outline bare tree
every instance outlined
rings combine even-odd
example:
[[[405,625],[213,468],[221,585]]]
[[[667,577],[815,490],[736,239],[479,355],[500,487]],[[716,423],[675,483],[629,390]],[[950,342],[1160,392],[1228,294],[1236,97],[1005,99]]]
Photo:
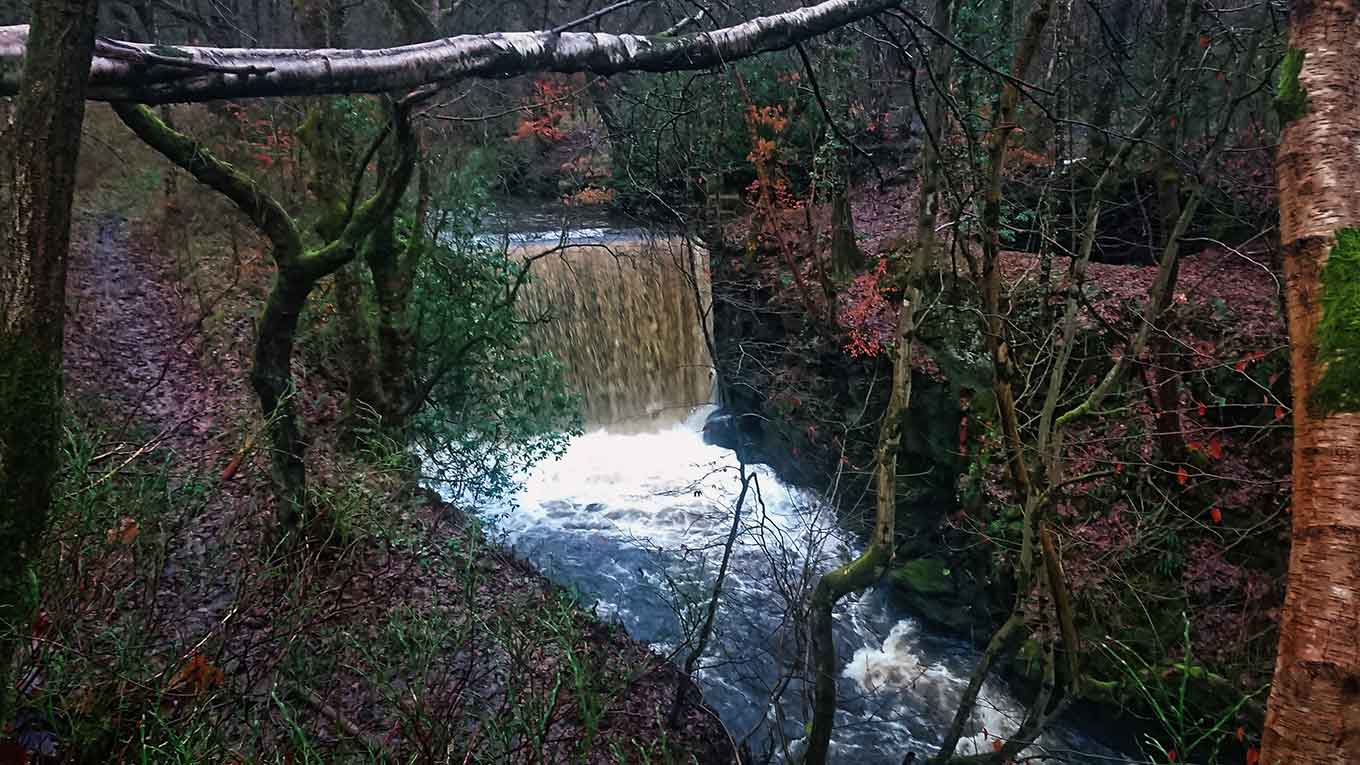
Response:
[[[395,92],[470,77],[505,77],[537,72],[590,72],[608,74],[630,71],[660,72],[705,69],[766,52],[779,50],[898,5],[898,0],[828,0],[820,4],[703,33],[672,37],[543,31],[466,35],[382,50],[284,50],[157,46],[101,39],[91,66],[88,97],[98,100],[156,103],[205,101],[228,98]],[[24,54],[29,36],[28,26],[0,27],[0,60],[12,65]],[[11,65],[0,68],[0,95],[13,95],[19,83]]]

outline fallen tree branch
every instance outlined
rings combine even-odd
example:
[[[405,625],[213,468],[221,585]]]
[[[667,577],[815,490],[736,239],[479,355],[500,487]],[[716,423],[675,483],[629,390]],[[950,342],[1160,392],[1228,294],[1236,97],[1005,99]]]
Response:
[[[268,49],[154,45],[104,40],[92,61],[87,98],[102,101],[132,101],[149,104],[204,101],[233,98],[392,92],[471,77],[506,77],[536,72],[612,74],[627,71],[658,72],[705,69],[766,52],[780,50],[898,5],[901,0],[827,0],[819,4],[751,20],[725,28],[675,37],[547,31],[462,35],[417,44],[381,49]],[[16,94],[29,31],[27,26],[0,27],[0,97]]]

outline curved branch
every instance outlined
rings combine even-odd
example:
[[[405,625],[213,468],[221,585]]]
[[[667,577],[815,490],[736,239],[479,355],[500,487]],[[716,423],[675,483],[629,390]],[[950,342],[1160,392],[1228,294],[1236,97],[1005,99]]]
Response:
[[[280,267],[294,262],[302,251],[302,239],[293,219],[282,206],[249,177],[228,163],[219,159],[198,141],[173,129],[146,106],[138,104],[116,103],[112,106],[120,119],[141,139],[176,165],[189,172],[200,182],[226,196],[259,227],[271,241],[275,261]]]
[[[389,173],[373,196],[353,210],[348,221],[336,239],[317,249],[307,253],[300,264],[316,279],[329,274],[352,260],[358,247],[379,224],[393,216],[411,180],[418,155],[418,142],[410,120],[410,102],[401,102],[394,106],[392,122],[399,152],[397,166]]]
[[[517,32],[461,36],[387,49],[270,49],[155,46],[117,41],[105,43],[105,49],[117,49],[119,57],[97,56],[92,63],[88,98],[93,100],[132,101],[150,104],[203,101],[228,98],[390,92],[471,77],[505,77],[540,71],[612,74],[627,71],[671,71],[705,69],[764,52],[779,50],[898,5],[901,0],[827,0],[822,3],[712,31],[673,37],[589,33]],[[19,66],[27,44],[28,26],[0,27],[0,96],[14,94],[18,89]],[[175,66],[158,63],[167,56],[176,60]]]

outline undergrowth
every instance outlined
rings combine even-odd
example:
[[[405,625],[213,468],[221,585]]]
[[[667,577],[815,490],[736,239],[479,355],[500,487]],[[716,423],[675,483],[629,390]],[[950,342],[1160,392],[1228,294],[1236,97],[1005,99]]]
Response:
[[[77,418],[66,427],[65,465],[49,543],[39,568],[43,605],[21,664],[22,709],[8,746],[19,761],[177,763],[227,762],[330,763],[701,762],[683,737],[640,712],[636,697],[650,674],[664,675],[660,687],[671,687],[659,660],[586,615],[573,599],[489,546],[475,518],[457,516],[400,492],[381,472],[395,464],[379,442],[369,446],[372,474],[355,461],[348,476],[315,497],[321,514],[305,541],[286,551],[270,548],[241,531],[216,541],[197,537],[196,522],[222,508],[214,502],[220,482],[175,473],[173,457]]]

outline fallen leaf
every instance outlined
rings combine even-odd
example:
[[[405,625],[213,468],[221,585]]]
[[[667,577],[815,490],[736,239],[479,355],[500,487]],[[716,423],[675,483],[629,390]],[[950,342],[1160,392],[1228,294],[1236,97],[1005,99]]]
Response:
[[[235,476],[243,460],[244,455],[240,454],[234,456],[220,474],[220,479],[223,481],[229,480]]]
[[[1188,482],[1188,472],[1185,466],[1178,467],[1177,476],[1177,480],[1179,484],[1184,485]]]
[[[106,543],[111,544],[117,543],[129,546],[138,536],[140,529],[135,519],[126,516],[120,519],[117,526],[106,530]]]

